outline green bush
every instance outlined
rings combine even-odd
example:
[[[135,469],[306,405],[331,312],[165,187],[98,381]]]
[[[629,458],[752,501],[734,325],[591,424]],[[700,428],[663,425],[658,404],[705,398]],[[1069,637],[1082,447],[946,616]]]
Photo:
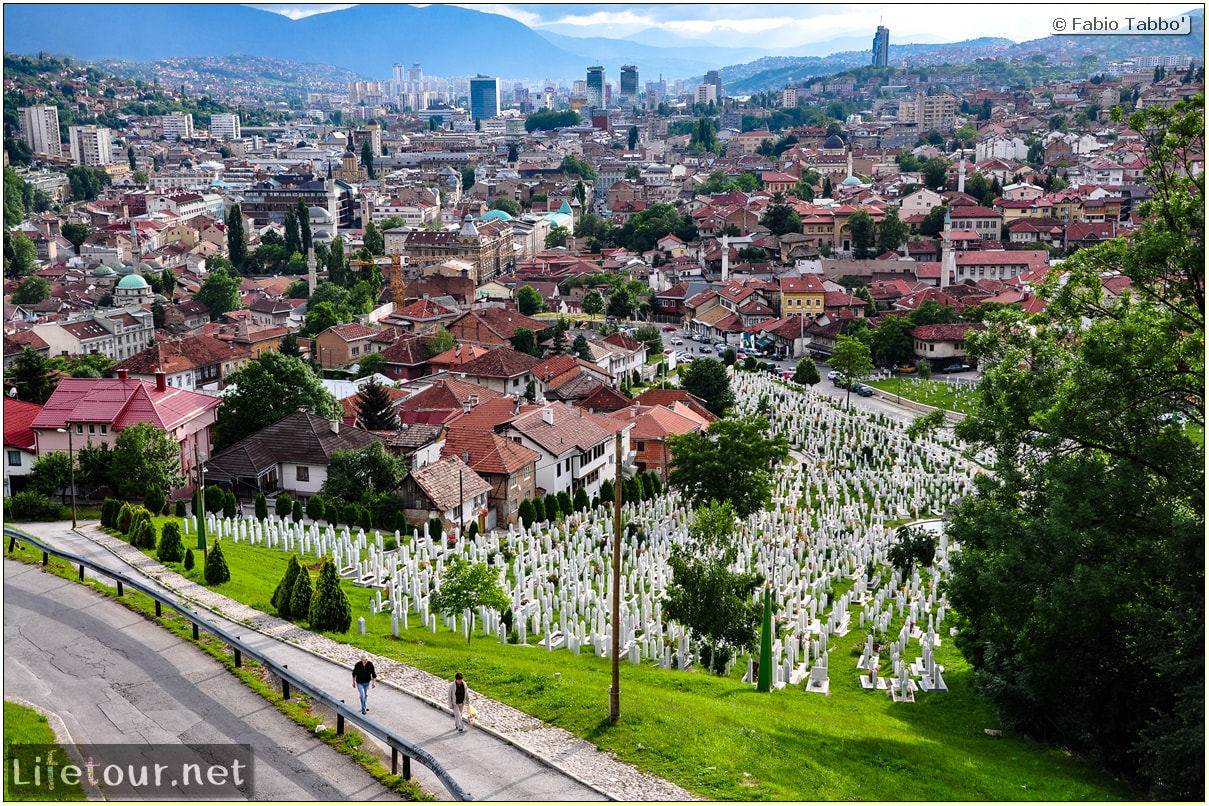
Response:
[[[281,493],[276,499],[275,510],[277,516],[283,520],[291,514],[293,506],[293,501],[292,497],[285,493]]]
[[[358,514],[358,525],[367,532],[372,529],[372,514],[368,508],[361,508]]]
[[[222,552],[220,541],[215,541],[208,552],[204,570],[204,580],[209,585],[216,585],[224,583],[230,580],[230,572]]]
[[[313,591],[308,569],[300,564],[299,572],[291,590],[289,610],[293,619],[302,619],[308,615]]]
[[[175,505],[174,515],[179,518],[183,518],[187,517],[187,506],[184,499],[177,499]]]
[[[321,495],[314,495],[308,502],[306,512],[307,515],[312,521],[317,522],[324,519],[325,515],[325,501]]]
[[[536,496],[531,500],[535,521],[539,523],[548,519],[543,498],[538,496]]]
[[[180,562],[184,553],[180,525],[174,521],[168,521],[164,525],[156,554],[157,559],[162,563],[173,563]]]
[[[301,570],[301,566],[296,555],[292,555],[287,566],[285,573],[279,582],[271,598],[271,602],[280,617],[286,619],[290,619],[290,599],[294,585]]]
[[[582,512],[589,510],[591,504],[585,487],[581,486],[576,489],[573,501],[575,511]]]
[[[225,491],[222,511],[225,518],[234,518],[238,510],[238,502],[233,492],[229,490]]]
[[[128,502],[124,502],[120,508],[118,516],[117,525],[118,530],[124,535],[128,535],[130,531],[134,508]]]
[[[102,527],[110,529],[115,529],[122,502],[114,498],[106,498],[103,503],[100,522]]]
[[[557,500],[560,513],[563,517],[569,517],[575,510],[570,493],[564,490],[557,493]]]
[[[479,529],[477,520],[473,520],[467,530],[466,534],[469,539],[475,538],[479,533]]]
[[[315,591],[310,601],[307,619],[312,631],[347,632],[351,625],[351,607],[346,594],[340,584],[335,566],[330,557],[325,557],[321,566]]]
[[[132,526],[130,534],[130,543],[133,547],[141,549],[152,550],[156,548],[157,539],[155,526],[151,521],[137,517],[132,520]]]
[[[266,520],[268,516],[267,499],[263,492],[259,492],[255,499],[255,516],[257,520],[262,521]]]
[[[404,510],[400,509],[396,513],[395,517],[394,528],[402,535],[408,534],[409,526],[406,514]]]
[[[296,523],[302,522],[304,515],[303,507],[301,502],[297,500],[294,500],[291,509],[291,519]]]
[[[66,519],[68,511],[67,507],[55,502],[36,492],[27,490],[4,499],[5,517],[18,521],[52,521]]]
[[[518,515],[522,523],[526,529],[530,528],[536,521],[536,517],[533,504],[531,499],[525,499],[520,502],[518,510]]]
[[[441,534],[444,529],[444,521],[440,518],[431,518],[428,523],[428,533],[430,538],[434,540],[439,539]]]
[[[217,514],[223,510],[227,491],[216,485],[206,485],[204,493],[204,501],[205,511]]]
[[[144,506],[151,512],[157,514],[162,513],[166,504],[166,496],[164,490],[157,485],[152,484],[147,486],[144,496]]]
[[[194,554],[192,549],[186,549],[184,557],[183,568],[187,571],[192,570],[195,566]]]

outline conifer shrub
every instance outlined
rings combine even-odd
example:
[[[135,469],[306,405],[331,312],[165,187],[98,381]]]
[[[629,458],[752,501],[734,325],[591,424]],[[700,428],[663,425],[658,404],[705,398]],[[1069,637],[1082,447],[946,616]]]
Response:
[[[216,585],[224,583],[230,580],[230,572],[221,549],[221,541],[215,541],[213,545],[208,552],[204,570],[204,579],[208,585]]]
[[[340,584],[334,562],[326,556],[320,569],[318,579],[314,593],[311,597],[307,620],[312,630],[344,633],[348,631],[352,621],[350,604],[346,594]]]
[[[299,572],[292,588],[289,606],[291,617],[295,619],[301,619],[307,617],[313,592],[313,588],[308,569],[300,564]]]
[[[130,531],[134,507],[129,502],[125,502],[120,506],[116,525],[121,534],[128,535]]]
[[[184,554],[184,550],[179,523],[170,521],[164,524],[156,554],[157,559],[163,563],[173,563],[180,562]]]
[[[271,601],[279,616],[286,619],[290,619],[290,600],[294,585],[301,570],[301,566],[296,555],[292,555],[282,578],[279,582],[272,596]]]
[[[187,517],[187,506],[184,499],[177,499],[175,503],[175,508],[174,513],[175,517],[182,518]]]
[[[163,489],[157,485],[151,484],[146,487],[144,495],[144,506],[152,513],[161,513],[166,505],[166,496]]]
[[[301,523],[304,517],[304,510],[301,502],[297,500],[294,500],[291,509],[291,519],[296,523]]]
[[[321,495],[314,495],[308,502],[306,510],[306,514],[312,521],[317,522],[324,519],[326,511],[325,501]]]
[[[293,506],[293,498],[284,492],[276,498],[275,511],[278,517],[284,520],[285,518],[290,516]]]
[[[254,509],[256,520],[263,521],[268,518],[267,497],[263,492],[258,492],[255,499]]]
[[[190,571],[195,567],[195,563],[193,551],[192,549],[185,549],[183,567],[185,571]]]

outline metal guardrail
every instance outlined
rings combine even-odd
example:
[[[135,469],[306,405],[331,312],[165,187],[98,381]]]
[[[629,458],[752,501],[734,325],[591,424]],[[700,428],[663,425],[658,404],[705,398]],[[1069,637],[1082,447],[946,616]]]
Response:
[[[415,760],[432,771],[456,800],[470,801],[474,798],[463,789],[431,754],[373,721],[364,718],[356,711],[299,675],[254,649],[172,597],[160,593],[138,580],[88,559],[50,546],[33,536],[6,526],[3,532],[8,542],[6,553],[11,553],[21,541],[42,550],[42,565],[47,565],[52,555],[78,566],[80,580],[84,580],[85,568],[115,580],[119,598],[127,586],[149,597],[155,602],[156,616],[161,616],[164,605],[193,623],[193,639],[197,640],[201,629],[232,647],[236,667],[241,665],[244,654],[267,668],[282,681],[282,696],[288,699],[291,687],[299,689],[337,715],[337,733],[343,733],[345,720],[349,720],[360,730],[382,741],[392,749],[392,774],[398,774],[398,759],[401,754],[404,762],[403,777],[410,779],[410,759]]]

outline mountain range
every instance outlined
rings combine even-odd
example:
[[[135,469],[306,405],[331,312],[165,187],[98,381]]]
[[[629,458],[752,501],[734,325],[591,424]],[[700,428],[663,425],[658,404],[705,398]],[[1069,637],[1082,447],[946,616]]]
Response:
[[[392,64],[420,64],[426,74],[450,77],[480,73],[509,79],[533,81],[583,79],[587,65],[603,64],[609,77],[616,77],[622,64],[637,64],[642,80],[701,78],[706,71],[742,65],[774,55],[766,50],[704,46],[651,30],[641,31],[627,39],[579,38],[552,33],[538,33],[512,18],[454,6],[438,5],[367,4],[293,20],[282,15],[246,6],[219,4],[9,4],[3,9],[4,52],[18,54],[45,52],[84,60],[119,59],[142,62],[171,57],[244,55],[336,65],[374,81],[390,77]],[[793,58],[836,70],[862,63],[869,41],[838,40]],[[969,43],[916,45],[892,44],[891,59],[952,48],[967,56]],[[1204,47],[1203,12],[1200,8],[1194,37],[1158,37],[1175,52]],[[1079,37],[1081,45],[1109,46],[1109,40],[1133,40],[1125,46],[1141,46],[1146,37]],[[1028,45],[990,39],[1001,56],[1004,44],[1026,51]],[[1057,39],[1036,41],[1038,46],[1061,47]],[[821,53],[836,54],[819,60]]]

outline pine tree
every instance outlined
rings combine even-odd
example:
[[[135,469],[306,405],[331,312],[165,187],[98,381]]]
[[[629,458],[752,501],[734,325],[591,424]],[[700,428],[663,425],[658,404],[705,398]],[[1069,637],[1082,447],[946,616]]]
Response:
[[[187,506],[184,498],[176,500],[174,512],[175,517],[182,518],[187,517]]]
[[[284,223],[285,228],[284,245],[287,256],[291,256],[296,253],[301,252],[301,238],[296,211],[294,206],[286,209]]]
[[[296,523],[301,523],[304,516],[303,508],[301,501],[295,500],[292,505],[291,510],[291,519]]]
[[[235,269],[242,272],[244,264],[247,258],[247,245],[240,205],[236,204],[231,207],[227,220],[228,256]]]
[[[157,514],[161,513],[166,504],[166,497],[163,489],[153,484],[147,486],[144,496],[144,506],[150,511]]]
[[[262,522],[268,518],[267,498],[264,492],[259,492],[255,499],[255,517]]]
[[[392,404],[389,391],[377,381],[370,381],[362,387],[356,398],[356,406],[360,427],[370,431],[392,431],[398,429],[399,421]]]
[[[284,576],[279,582],[271,598],[271,603],[281,618],[289,619],[291,614],[290,605],[291,596],[294,585],[301,570],[301,566],[296,555],[292,555],[287,566]]]
[[[183,566],[184,570],[188,571],[192,570],[195,566],[194,554],[192,549],[186,549],[185,552]]]
[[[319,572],[318,580],[314,594],[311,598],[307,619],[312,631],[347,632],[351,625],[351,607],[346,594],[340,584],[335,566],[330,557],[325,557]]]
[[[225,493],[223,503],[223,513],[224,517],[229,519],[235,517],[238,511],[238,501],[232,491],[228,490]]]
[[[531,527],[537,520],[535,515],[533,503],[530,499],[525,499],[521,501],[518,510],[518,514],[519,518],[526,529]]]
[[[534,496],[531,500],[535,521],[539,523],[548,519],[543,498],[539,496]]]
[[[300,567],[299,572],[291,591],[289,608],[292,617],[296,619],[304,618],[309,612],[313,589],[308,570],[304,567]]]
[[[299,225],[301,245],[301,250],[304,255],[308,253],[313,243],[309,210],[301,198],[297,201],[297,208],[296,215]]]
[[[325,501],[321,495],[315,495],[310,498],[307,505],[307,515],[312,521],[317,522],[325,518],[326,510]]]
[[[209,585],[216,585],[224,583],[230,580],[230,572],[222,552],[220,541],[215,541],[208,552],[205,564],[204,573],[205,582]]]
[[[560,513],[565,517],[569,516],[575,511],[570,493],[564,490],[559,492],[557,496],[558,505]]]
[[[590,508],[590,501],[585,487],[581,486],[576,489],[573,501],[575,511],[584,512]]]
[[[181,535],[180,527],[175,521],[169,521],[164,525],[156,554],[157,559],[162,563],[171,563],[180,562],[183,556],[184,550]]]

